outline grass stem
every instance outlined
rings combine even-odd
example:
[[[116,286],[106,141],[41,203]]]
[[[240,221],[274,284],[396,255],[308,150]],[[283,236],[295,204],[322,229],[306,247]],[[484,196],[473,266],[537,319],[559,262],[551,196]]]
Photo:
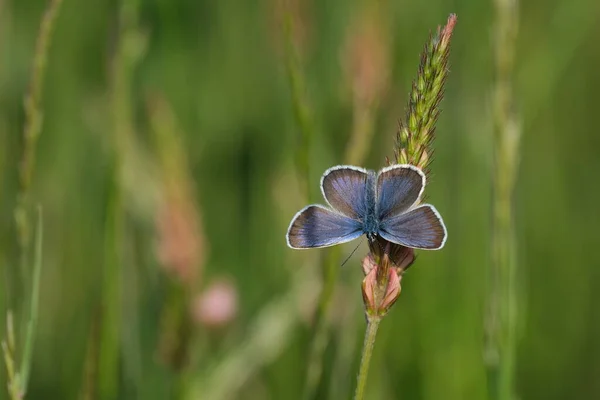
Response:
[[[518,0],[495,0],[495,64],[496,72],[493,95],[494,141],[494,152],[491,256],[490,273],[490,285],[486,326],[486,341],[485,358],[488,375],[490,400],[510,400],[514,398],[515,358],[516,354],[516,330],[517,278],[515,256],[515,240],[512,202],[518,164],[520,128],[513,108],[514,102],[512,93],[513,73],[518,22]]]
[[[21,267],[25,270],[29,263],[27,257],[30,239],[29,200],[29,193],[35,165],[35,153],[36,145],[42,129],[43,113],[41,105],[48,54],[55,21],[63,0],[51,0],[43,15],[36,43],[29,89],[24,100],[25,116],[25,124],[23,134],[23,151],[20,163],[19,180],[19,185],[15,215]]]
[[[120,161],[114,160],[112,168],[112,185],[108,200],[107,215],[105,226],[105,245],[104,252],[105,262],[103,274],[102,304],[100,336],[100,349],[98,363],[98,386],[100,399],[110,399],[118,397],[118,378],[120,371],[119,361],[120,347],[121,316],[122,298],[121,244],[123,223],[122,202],[122,195],[118,176],[121,168],[117,165]]]
[[[36,232],[32,286],[31,288],[30,313],[26,331],[25,346],[23,352],[23,356],[20,371],[20,390],[23,396],[25,395],[30,375],[33,353],[34,337],[37,325],[38,319],[39,293],[42,263],[43,224],[41,207],[38,207],[38,212]]]
[[[29,86],[24,102],[25,121],[23,133],[23,146],[19,169],[19,175],[17,199],[14,215],[16,226],[20,271],[25,286],[31,277],[31,296],[23,307],[24,311],[29,305],[29,317],[26,323],[24,345],[22,356],[18,363],[14,359],[17,352],[11,316],[9,331],[9,344],[2,343],[11,383],[9,389],[12,398],[23,398],[26,394],[33,357],[33,348],[38,319],[39,291],[42,263],[42,220],[41,207],[38,207],[36,234],[32,276],[29,271],[30,224],[29,193],[34,170],[36,145],[42,130],[43,113],[42,104],[44,81],[48,56],[54,25],[63,0],[50,0],[43,14],[36,41]]]
[[[306,198],[311,203],[314,199],[314,192],[310,183],[310,152],[314,130],[314,122],[312,118],[313,113],[306,94],[305,78],[301,67],[299,53],[294,40],[295,29],[293,16],[288,12],[285,16],[284,26],[285,46],[285,62],[291,91],[294,114],[300,133],[300,144],[296,153],[296,167],[299,173],[302,188]],[[327,337],[329,329],[328,312],[338,275],[340,254],[339,249],[328,249],[322,263],[322,267],[324,286],[319,296],[318,305],[308,359],[303,398],[309,400],[314,398],[322,373],[322,356],[327,343]]]
[[[354,400],[362,400],[364,396],[368,374],[371,358],[381,317],[377,316],[372,316],[368,318],[363,346],[361,359]]]
[[[2,341],[1,345],[4,357],[7,374],[7,388],[11,400],[20,400],[19,386],[20,387],[18,374],[16,370],[14,355],[16,346],[15,345],[14,330],[12,318],[12,313],[8,310],[7,317],[7,333],[8,339]]]
[[[43,229],[41,208],[38,206],[38,217],[36,227],[36,242],[34,258],[33,278],[31,291],[30,308],[30,313],[27,325],[22,358],[18,364],[15,359],[17,349],[12,314],[9,310],[7,317],[7,340],[2,342],[2,348],[8,376],[8,388],[9,394],[13,400],[21,399],[25,396],[32,364],[34,339],[38,320],[39,291],[41,274],[42,260],[42,251]]]
[[[340,258],[341,253],[339,247],[328,249],[323,260],[323,287],[319,295],[317,307],[317,312],[307,365],[306,379],[303,398],[307,400],[315,398],[318,387],[322,374],[323,368],[322,364],[323,354],[327,346],[330,327],[330,313],[331,305],[340,269]]]
[[[300,131],[300,142],[296,155],[296,167],[300,173],[299,175],[302,180],[302,188],[308,199],[312,201],[312,191],[309,183],[310,175],[310,151],[313,135],[314,137],[314,126],[312,118],[312,111],[306,95],[306,89],[304,75],[301,68],[298,50],[294,44],[294,29],[293,18],[291,14],[287,13],[285,17],[284,26],[285,48],[285,62],[291,91],[294,115]]]

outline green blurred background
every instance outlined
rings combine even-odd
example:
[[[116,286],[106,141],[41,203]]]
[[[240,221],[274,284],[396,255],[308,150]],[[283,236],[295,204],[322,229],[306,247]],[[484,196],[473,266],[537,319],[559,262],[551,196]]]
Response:
[[[488,396],[483,351],[490,245],[493,153],[492,100],[494,7],[487,1],[266,1],[261,2],[160,0],[133,2],[64,0],[49,50],[43,98],[44,117],[28,207],[42,206],[44,218],[43,264],[39,315],[28,399],[119,398],[302,399],[308,366],[323,250],[299,252],[286,248],[284,234],[292,215],[308,202],[295,164],[301,136],[285,61],[290,58],[282,23],[289,17],[294,26],[290,39],[301,74],[302,98],[314,136],[309,152],[311,201],[319,201],[318,180],[325,168],[345,162],[349,139],[363,122],[373,133],[359,149],[364,167],[378,169],[392,153],[397,119],[403,116],[408,94],[427,35],[453,12],[459,14],[450,57],[451,70],[438,126],[428,197],[444,216],[450,237],[442,252],[422,252],[403,280],[403,295],[381,325],[367,386],[367,399],[481,399]],[[592,0],[531,0],[521,2],[514,88],[523,135],[515,202],[518,257],[518,329],[516,391],[521,399],[600,399],[600,291],[599,214],[600,137],[597,124],[600,86],[600,3]],[[6,309],[14,310],[18,346],[22,346],[31,272],[20,267],[14,219],[24,123],[23,99],[28,87],[37,32],[46,2],[39,0],[0,0],[0,327],[4,338]],[[367,252],[365,243],[339,272],[329,314],[317,398],[349,398],[353,390],[365,324],[362,311],[360,258]],[[0,399],[7,399],[5,366],[0,373]],[[342,246],[342,256],[350,254],[355,244]]]

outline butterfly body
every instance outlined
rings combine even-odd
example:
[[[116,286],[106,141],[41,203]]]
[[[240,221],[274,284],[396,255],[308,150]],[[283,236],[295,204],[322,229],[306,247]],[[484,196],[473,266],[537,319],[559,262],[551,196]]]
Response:
[[[362,224],[362,230],[363,234],[366,234],[369,239],[377,233],[379,229],[379,219],[377,215],[376,192],[376,172],[368,169],[366,176],[365,189],[365,197],[364,202],[366,206],[365,211],[365,215],[359,220]]]
[[[321,188],[324,197],[331,208],[318,205],[310,205],[299,211],[290,224],[286,238],[289,246],[298,249],[325,247],[347,242],[357,238],[365,234],[371,243],[379,236],[388,241],[409,247],[427,249],[437,249],[443,247],[447,234],[441,217],[435,208],[428,204],[419,204],[425,185],[425,175],[419,168],[409,165],[393,165],[378,172],[351,166],[339,166],[328,169],[321,178]]]

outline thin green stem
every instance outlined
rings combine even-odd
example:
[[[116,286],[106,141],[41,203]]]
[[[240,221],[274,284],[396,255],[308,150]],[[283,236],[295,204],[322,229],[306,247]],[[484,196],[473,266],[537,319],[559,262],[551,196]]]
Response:
[[[28,202],[29,194],[35,163],[35,153],[36,145],[42,129],[43,113],[41,105],[48,54],[55,21],[60,9],[63,0],[51,0],[43,15],[36,43],[29,88],[24,102],[25,110],[25,125],[23,135],[23,151],[20,166],[19,187],[15,217],[17,229],[17,235],[20,253],[20,264],[24,270],[28,265],[27,255],[30,239],[30,232]]]
[[[6,327],[8,339],[1,342],[2,352],[3,350],[5,364],[7,373],[7,388],[11,400],[21,400],[20,391],[19,377],[16,368],[14,357],[16,346],[12,318],[12,313],[8,310],[7,317],[7,327]]]
[[[23,135],[23,150],[19,167],[19,183],[16,206],[14,212],[19,252],[20,271],[24,286],[29,282],[29,272],[30,221],[29,212],[29,194],[35,163],[35,151],[38,139],[42,130],[43,113],[42,106],[42,99],[47,61],[54,25],[63,0],[50,0],[48,5],[44,11],[37,36],[29,86],[24,102],[25,120]],[[38,208],[38,216],[36,228],[36,241],[31,289],[31,296],[28,300],[30,312],[26,327],[26,334],[22,358],[18,363],[13,358],[16,353],[16,349],[12,321],[12,317],[9,332],[9,343],[5,348],[5,356],[12,364],[11,394],[14,398],[15,390],[20,398],[25,397],[33,355],[33,345],[38,318],[39,291],[42,259],[42,223],[41,208]],[[20,365],[20,371],[16,373],[17,365]],[[22,309],[28,308],[26,303]]]
[[[518,165],[520,129],[515,111],[512,91],[514,62],[518,22],[518,2],[514,0],[495,0],[496,31],[495,40],[495,62],[496,72],[493,103],[494,119],[494,159],[493,182],[494,192],[492,210],[493,214],[491,251],[489,304],[486,328],[486,362],[488,373],[490,398],[496,400],[510,400],[514,398],[515,355],[516,351],[516,330],[517,276],[515,257],[515,240],[512,202]]]
[[[314,127],[311,108],[306,98],[306,91],[304,77],[300,63],[298,51],[294,43],[294,28],[292,15],[289,12],[286,16],[284,28],[285,44],[285,62],[291,91],[294,115],[300,131],[300,144],[296,153],[296,166],[300,173],[303,189],[309,200],[312,200],[312,190],[309,184],[310,172],[310,151],[312,139],[314,135]]]
[[[370,316],[368,319],[363,346],[361,359],[354,400],[362,400],[364,396],[370,363],[378,329],[381,318],[376,316]]]
[[[309,355],[307,366],[307,374],[303,398],[309,400],[315,397],[319,382],[322,375],[322,359],[328,340],[330,322],[329,318],[332,300],[340,270],[340,257],[341,253],[339,247],[329,248],[323,262],[324,273],[323,281],[324,285],[319,295],[316,320]]]
[[[310,152],[314,130],[313,114],[306,93],[305,78],[301,67],[299,53],[294,41],[294,28],[292,15],[288,12],[285,16],[284,26],[285,46],[285,60],[292,98],[294,115],[301,134],[296,155],[296,165],[301,181],[302,189],[309,202],[314,200],[312,187],[309,183],[310,177]],[[317,389],[322,373],[322,356],[327,343],[329,329],[328,314],[335,287],[339,270],[340,249],[329,249],[322,262],[324,287],[319,296],[317,314],[308,359],[308,365],[303,397],[308,400],[313,398]]]
[[[354,118],[353,127],[353,131],[347,146],[345,160],[350,165],[361,165],[371,147],[371,141],[374,133],[375,117],[374,119],[375,109],[374,105],[368,105],[363,107],[355,106],[353,117]]]
[[[119,180],[120,168],[118,164],[120,160],[114,160],[112,168],[112,186],[108,201],[105,231],[105,261],[104,270],[100,344],[98,376],[99,399],[106,399],[116,398],[118,394],[118,378],[120,371],[119,365],[122,295],[121,246],[123,222],[122,207],[122,195]]]
[[[341,251],[340,247],[334,247],[327,250],[326,255],[323,260],[323,266],[324,286],[319,298],[317,314],[313,337],[309,356],[304,394],[303,398],[309,400],[314,398],[322,375],[323,365],[323,355],[327,345],[330,331],[330,313],[332,301],[340,271]],[[370,139],[372,135],[374,121],[372,109],[357,110],[355,112],[355,120],[354,131],[346,151],[346,163],[353,165],[360,165],[371,146]]]
[[[87,347],[85,361],[83,368],[81,389],[79,395],[79,399],[84,400],[92,400],[96,399],[97,387],[98,365],[100,346],[100,331],[101,323],[99,313],[100,309],[97,309],[94,313],[91,325],[89,330]]]
[[[132,105],[133,101],[131,92],[134,68],[145,48],[145,38],[138,30],[138,0],[121,1],[119,12],[119,25],[118,40],[113,61],[113,78],[111,90],[111,101],[113,124],[113,144],[114,148],[111,173],[112,185],[108,200],[105,233],[105,255],[99,361],[98,374],[98,387],[101,399],[112,399],[118,397],[120,388],[119,379],[121,372],[120,358],[122,350],[121,338],[123,319],[123,301],[124,269],[126,265],[123,261],[123,238],[125,226],[125,198],[123,188],[124,165],[127,157],[127,143],[134,130]]]
[[[30,304],[30,314],[27,326],[25,344],[20,372],[20,390],[24,397],[26,391],[32,362],[33,354],[34,337],[37,325],[38,317],[39,293],[42,264],[42,252],[43,230],[42,214],[41,207],[38,207],[38,216],[37,221],[33,273],[32,289]]]

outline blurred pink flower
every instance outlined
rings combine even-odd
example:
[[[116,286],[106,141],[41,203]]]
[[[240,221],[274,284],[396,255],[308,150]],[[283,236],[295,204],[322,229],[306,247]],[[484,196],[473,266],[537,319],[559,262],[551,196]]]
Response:
[[[238,310],[238,293],[236,287],[230,280],[225,279],[221,279],[210,284],[203,293],[196,296],[192,303],[192,314],[195,321],[205,326],[216,328],[226,325],[236,318]]]

